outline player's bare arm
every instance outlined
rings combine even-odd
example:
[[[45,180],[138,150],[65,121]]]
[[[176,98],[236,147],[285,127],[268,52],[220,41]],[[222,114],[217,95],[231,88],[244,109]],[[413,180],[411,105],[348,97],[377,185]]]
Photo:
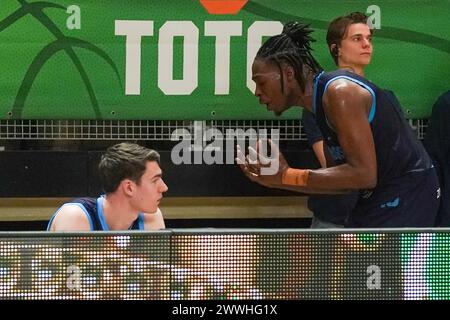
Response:
[[[79,206],[75,205],[65,204],[59,211],[53,220],[50,231],[90,231],[90,225],[86,214]]]
[[[271,176],[258,175],[258,164],[240,167],[252,181],[271,187],[307,193],[345,193],[352,190],[372,188],[376,185],[377,175],[376,157],[374,144],[368,117],[372,100],[370,93],[353,82],[343,79],[338,79],[331,84],[324,96],[324,107],[328,120],[335,130],[344,153],[346,157],[347,163],[333,167],[309,171],[306,185],[302,186],[286,185],[282,183],[283,174],[289,167],[282,154],[277,150],[279,154],[279,172]]]

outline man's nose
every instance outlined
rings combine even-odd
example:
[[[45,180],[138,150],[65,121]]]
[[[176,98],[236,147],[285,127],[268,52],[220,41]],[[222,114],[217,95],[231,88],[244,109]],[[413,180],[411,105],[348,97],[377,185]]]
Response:
[[[370,40],[367,39],[363,39],[363,47],[367,48],[368,47],[371,45]]]
[[[166,182],[162,181],[161,192],[162,193],[167,192],[168,190],[168,186],[164,183]]]
[[[255,90],[254,94],[256,97],[260,97],[261,93],[258,87],[256,87]]]

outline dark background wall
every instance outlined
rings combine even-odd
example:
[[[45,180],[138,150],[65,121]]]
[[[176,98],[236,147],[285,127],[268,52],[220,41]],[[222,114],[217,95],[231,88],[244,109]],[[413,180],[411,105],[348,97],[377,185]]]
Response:
[[[97,167],[102,151],[5,151],[0,153],[0,197],[61,197],[96,196],[102,192],[97,175]],[[169,197],[248,196],[288,196],[296,193],[266,188],[251,182],[244,176],[237,165],[228,165],[216,164],[212,165],[200,164],[186,164],[176,165],[172,163],[169,150],[160,152],[163,171],[163,177],[170,189],[165,195]],[[304,168],[317,166],[313,155],[310,151],[295,151],[284,153],[291,165]]]
[[[31,198],[40,197],[47,198],[91,196],[95,197],[102,193],[97,174],[97,166],[103,151],[93,150],[72,151],[30,150],[11,150],[0,152],[0,203],[2,198]],[[249,181],[242,173],[237,165],[222,165],[190,164],[174,165],[171,159],[170,151],[160,151],[163,171],[163,177],[169,188],[166,197],[239,197],[290,196],[299,194],[291,192],[266,188]],[[309,227],[309,218],[257,219],[190,219],[166,219],[166,226],[170,228],[191,227],[255,228],[260,227],[280,228],[303,227]],[[2,221],[0,216],[0,231],[44,230],[48,221]],[[291,165],[298,167],[317,167],[317,163],[311,150],[287,151],[285,155]]]

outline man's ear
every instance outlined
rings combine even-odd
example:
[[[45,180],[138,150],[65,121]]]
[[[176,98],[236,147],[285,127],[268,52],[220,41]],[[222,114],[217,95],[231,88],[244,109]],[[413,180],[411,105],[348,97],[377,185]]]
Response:
[[[121,188],[122,192],[127,195],[132,195],[132,194],[134,190],[135,183],[131,180],[129,179],[125,179],[121,181],[119,185],[119,188]]]
[[[290,80],[295,80],[295,73],[294,69],[290,66],[287,66],[286,69],[286,76],[287,80],[292,81]]]
[[[333,56],[337,58],[339,55],[339,48],[337,44],[332,44],[330,47],[331,50],[330,50]]]

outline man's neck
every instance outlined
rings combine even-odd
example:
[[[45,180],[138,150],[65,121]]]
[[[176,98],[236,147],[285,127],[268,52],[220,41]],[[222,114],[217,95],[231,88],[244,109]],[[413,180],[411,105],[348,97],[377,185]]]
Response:
[[[313,87],[313,81],[309,81],[306,85],[304,93],[299,86],[297,89],[298,90],[295,94],[296,98],[295,104],[294,105],[302,107],[310,111],[312,111],[312,105],[314,88]]]
[[[347,70],[360,76],[364,77],[364,68],[359,66],[339,66],[339,69],[343,70]]]
[[[127,230],[131,226],[138,216],[138,212],[133,210],[128,204],[127,202],[121,200],[119,196],[120,195],[110,194],[105,196],[103,203],[103,211],[106,222],[110,230]]]

